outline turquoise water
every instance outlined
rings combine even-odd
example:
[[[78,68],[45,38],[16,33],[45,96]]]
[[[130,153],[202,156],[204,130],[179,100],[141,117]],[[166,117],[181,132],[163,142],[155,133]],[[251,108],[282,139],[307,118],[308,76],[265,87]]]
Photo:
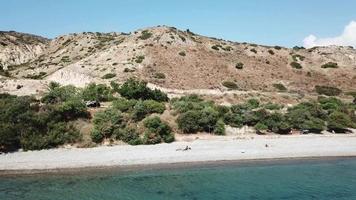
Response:
[[[0,177],[0,200],[6,200],[111,200],[134,200],[138,199],[147,200],[167,200],[171,199],[198,200],[224,200],[228,199],[259,200],[306,200],[313,199],[330,200],[335,199],[346,200],[356,200],[356,159],[339,159],[337,160],[315,161],[299,161],[272,163],[240,164],[229,164],[222,166],[206,166],[170,169],[155,169],[126,172],[113,170],[84,172],[76,175],[71,174],[15,176]]]

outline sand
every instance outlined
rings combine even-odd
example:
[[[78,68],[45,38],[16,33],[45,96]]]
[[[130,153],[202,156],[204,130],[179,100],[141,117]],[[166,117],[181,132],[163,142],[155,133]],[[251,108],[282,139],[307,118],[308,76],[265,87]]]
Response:
[[[24,171],[31,170],[44,170],[71,169],[91,167],[107,167],[111,166],[126,167],[141,165],[203,162],[220,161],[232,161],[258,159],[273,159],[296,158],[347,156],[356,156],[356,134],[350,135],[320,135],[262,136],[257,135],[240,137],[232,136],[213,137],[209,139],[199,139],[189,142],[182,141],[166,144],[134,146],[122,145],[108,147],[104,146],[93,148],[64,148],[38,151],[18,152],[0,155],[0,171],[5,172],[16,170]],[[188,145],[192,150],[184,151],[178,150],[186,147]]]

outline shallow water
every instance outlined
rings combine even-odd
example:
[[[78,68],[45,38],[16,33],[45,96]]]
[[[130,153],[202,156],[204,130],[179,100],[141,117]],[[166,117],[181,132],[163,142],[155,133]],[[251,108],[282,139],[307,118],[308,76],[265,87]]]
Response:
[[[96,200],[127,199],[134,200],[138,199],[151,200],[184,199],[201,200],[225,199],[282,200],[336,199],[349,200],[356,200],[356,159],[338,159],[336,160],[326,160],[308,161],[302,160],[283,162],[260,162],[253,164],[228,164],[220,166],[204,166],[170,169],[156,169],[131,171],[110,170],[85,172],[74,175],[68,174],[17,176],[0,177],[0,200],[17,200],[21,199],[32,200]]]

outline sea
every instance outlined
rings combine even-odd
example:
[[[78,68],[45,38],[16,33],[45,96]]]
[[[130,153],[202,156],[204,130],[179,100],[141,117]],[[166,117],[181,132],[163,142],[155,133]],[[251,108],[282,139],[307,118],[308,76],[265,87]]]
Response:
[[[193,165],[142,167],[124,170],[119,168],[83,170],[67,172],[9,175],[0,175],[0,200],[172,200],[277,200],[356,200],[356,158],[334,158],[332,159],[310,159],[257,161],[247,162],[236,162],[202,163]]]

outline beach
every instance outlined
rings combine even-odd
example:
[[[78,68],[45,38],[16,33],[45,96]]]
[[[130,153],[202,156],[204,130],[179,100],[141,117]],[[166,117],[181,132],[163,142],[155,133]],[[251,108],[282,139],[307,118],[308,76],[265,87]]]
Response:
[[[113,146],[103,146],[92,148],[62,148],[37,151],[17,152],[0,155],[0,171],[3,173],[8,173],[12,171],[18,171],[27,172],[39,170],[39,171],[105,167],[125,167],[150,165],[187,163],[229,161],[243,161],[263,159],[281,159],[302,158],[356,156],[356,134],[350,134],[348,135],[299,135],[281,136],[277,135],[265,136],[254,135],[239,137],[234,136],[210,137],[191,140],[193,141],[180,141],[169,144],[148,145],[136,146],[121,145]],[[185,151],[186,146],[192,148]]]

